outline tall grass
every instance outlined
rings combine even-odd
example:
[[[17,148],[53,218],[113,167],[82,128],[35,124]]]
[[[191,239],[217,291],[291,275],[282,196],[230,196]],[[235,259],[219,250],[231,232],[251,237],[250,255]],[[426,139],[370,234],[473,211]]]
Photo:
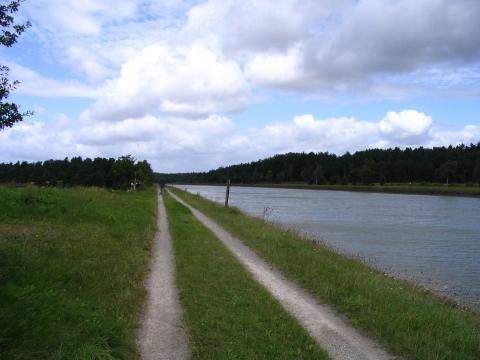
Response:
[[[144,296],[143,278],[148,265],[150,244],[155,230],[156,206],[154,190],[135,193],[114,193],[99,189],[88,189],[80,188],[67,190],[27,187],[23,188],[0,188],[0,359],[136,359],[135,334]]]

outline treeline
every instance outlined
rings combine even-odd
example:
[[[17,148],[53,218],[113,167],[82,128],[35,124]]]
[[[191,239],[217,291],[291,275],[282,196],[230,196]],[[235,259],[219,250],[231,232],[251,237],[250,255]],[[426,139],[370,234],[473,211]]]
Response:
[[[357,152],[353,154],[347,153],[340,156],[328,153],[290,153],[271,157],[263,160],[220,168],[206,172],[169,174],[156,174],[157,179],[172,183],[221,183],[229,179],[235,183],[265,183],[302,182],[312,184],[333,184],[414,183],[467,183],[476,184],[480,183],[480,144],[467,146],[463,145],[456,146],[428,148],[384,149],[373,149]]]
[[[154,179],[154,174],[148,161],[140,161],[136,162],[134,158],[129,155],[120,157],[118,159],[108,158],[83,159],[80,157],[66,158],[63,160],[49,160],[41,162],[32,162],[0,163],[0,183],[16,183],[20,184],[31,183],[43,186],[50,186],[67,187],[71,186],[104,187],[120,189],[127,189],[136,178],[140,184],[147,185],[151,185]]]

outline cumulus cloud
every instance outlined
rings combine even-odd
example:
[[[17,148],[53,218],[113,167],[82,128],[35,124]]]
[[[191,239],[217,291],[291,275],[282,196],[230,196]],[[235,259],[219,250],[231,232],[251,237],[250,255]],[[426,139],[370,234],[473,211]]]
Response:
[[[48,123],[40,121],[30,120],[23,121],[12,128],[6,129],[0,132],[0,152],[2,155],[2,161],[11,161],[15,162],[20,160],[31,161],[42,161],[48,158],[53,158],[62,159],[67,156],[75,156],[76,153],[80,154],[84,154],[75,141],[75,133],[68,125],[68,120],[62,115],[58,118]]]
[[[293,0],[276,1],[266,0],[247,0],[243,1],[225,0],[210,0],[192,8],[188,13],[188,19],[181,33],[185,38],[202,36],[206,38],[216,38],[225,51],[237,53],[275,49],[285,49],[291,43],[302,39],[307,31],[306,14],[299,5],[299,1]],[[305,0],[305,6],[310,2]]]
[[[280,153],[310,151],[316,152],[325,151],[341,154],[345,152],[377,147],[438,146],[463,143],[480,142],[480,125],[471,125],[458,129],[449,129],[438,126],[428,115],[412,110],[389,112],[379,121],[364,121],[350,117],[316,119],[310,114],[296,116],[291,121],[271,123],[261,127],[242,129],[227,117],[213,115],[194,121],[172,117],[162,117],[147,115],[140,118],[130,118],[116,122],[105,121],[81,125],[78,129],[72,130],[71,120],[60,114],[54,122],[27,121],[0,133],[0,152],[8,157],[3,160],[43,160],[50,157],[61,158],[68,156],[119,156],[123,154],[132,154],[138,158],[150,160],[157,171],[167,172],[204,170],[241,162],[246,162]]]
[[[442,77],[448,79],[452,70],[464,66],[478,65],[480,57],[480,25],[477,20],[480,15],[480,3],[470,1],[422,0],[415,2],[401,0],[399,1],[368,1],[354,2],[326,18],[309,18],[311,27],[317,20],[321,25],[306,34],[295,43],[289,43],[286,50],[277,52],[272,55],[272,51],[254,53],[246,66],[251,69],[252,79],[260,85],[267,85],[271,87],[320,91],[363,91],[382,83],[414,83],[420,72],[423,78],[423,85],[436,86],[435,79]],[[290,77],[288,82],[281,76],[271,76],[266,78],[256,68],[265,68],[267,63],[276,64],[294,62],[297,77]]]
[[[0,132],[0,151],[3,161],[37,161],[52,158],[60,158],[76,156],[91,157],[99,156],[116,157],[127,154],[131,154],[140,159],[148,159],[157,170],[168,171],[191,170],[216,166],[225,160],[225,152],[236,148],[231,136],[236,127],[230,119],[215,115],[195,121],[184,119],[147,116],[137,119],[128,119],[118,122],[99,122],[92,124],[86,124],[73,130],[69,119],[60,113],[54,121],[39,121],[27,120],[13,127]],[[236,153],[232,159],[244,158],[241,153]]]
[[[42,45],[45,58],[49,61],[53,58],[61,64],[65,66],[78,75],[83,76],[92,83],[97,84],[108,78],[116,76],[121,66],[145,47],[166,39],[181,26],[181,19],[183,15],[193,4],[189,1],[168,0],[159,2],[153,2],[149,0],[108,0],[98,1],[88,0],[84,1],[64,0],[38,0],[25,2],[20,10],[33,24],[33,28],[23,36],[32,38],[32,43]]]
[[[448,145],[449,144],[471,144],[471,143],[475,144],[480,142],[480,125],[468,125],[460,129],[438,129],[431,134],[431,138],[429,142],[425,146],[434,146],[438,144]]]
[[[7,63],[11,73],[12,78],[19,80],[22,84],[17,91],[21,94],[45,97],[74,97],[95,98],[98,94],[97,89],[91,86],[73,80],[61,81],[45,77],[33,70],[24,66],[14,63]]]
[[[99,34],[103,26],[109,23],[115,19],[120,20],[134,15],[139,4],[136,0],[104,0],[100,1],[90,0],[84,0],[80,2],[75,0],[37,0],[27,5],[27,12],[39,26],[55,31],[61,31],[84,35]]]
[[[39,0],[25,3],[27,14],[34,22],[36,33],[53,54],[89,80],[95,83],[115,77],[122,66],[144,48],[159,43],[187,47],[199,41],[217,50],[218,54],[237,63],[240,68],[244,66],[253,84],[262,87],[315,92],[356,92],[360,94],[394,86],[401,87],[419,82],[426,87],[478,86],[480,60],[480,3],[469,0],[421,0],[414,2],[407,0],[388,1],[368,0],[363,1],[341,0],[316,1],[312,0],[210,0],[199,3],[195,1],[175,1],[153,2],[148,0],[82,1]],[[389,97],[392,92],[384,92],[384,96]],[[472,78],[478,79],[474,84],[470,83]]]
[[[390,147],[448,145],[448,141],[459,143],[476,136],[467,136],[466,129],[459,133],[464,136],[453,139],[457,133],[435,127],[430,117],[423,113],[412,110],[405,110],[397,113],[391,111],[386,114],[384,118],[376,122],[364,121],[350,117],[346,118],[316,119],[310,114],[296,116],[292,122],[273,124],[268,125],[263,128],[253,130],[250,135],[255,138],[254,146],[262,145],[264,153],[298,151],[316,152],[323,151],[342,153],[349,151],[376,147],[385,148]],[[443,138],[439,137],[440,133],[444,134]]]
[[[247,76],[257,84],[268,87],[275,87],[294,88],[298,82],[308,82],[308,75],[303,68],[302,51],[300,46],[291,47],[286,53],[277,52],[263,53],[254,56],[246,63],[245,70]]]
[[[147,114],[156,114],[161,113],[187,117],[200,117],[215,113],[223,113],[236,112],[244,108],[248,101],[248,87],[241,70],[236,63],[224,58],[217,52],[201,44],[195,44],[189,47],[171,48],[159,45],[148,46],[134,58],[122,66],[120,77],[106,84],[98,101],[82,115],[84,119],[103,120],[120,120],[130,117],[141,117]]]
[[[431,129],[433,123],[431,118],[425,114],[414,110],[405,110],[398,113],[390,111],[387,113],[384,119],[379,122],[379,132],[388,139],[403,141],[409,141],[414,143],[416,139],[422,140],[428,133]]]
[[[77,121],[64,116],[46,122],[30,120],[0,133],[0,150],[6,160],[72,156],[114,156],[127,153],[150,159],[158,170],[169,171],[206,169],[233,162],[247,161],[285,151],[332,151],[338,153],[372,147],[432,145],[478,141],[480,137],[479,125],[471,125],[456,130],[440,127],[426,114],[413,110],[390,112],[376,121],[364,121],[351,116],[317,120],[312,114],[300,115],[288,122],[268,123],[245,129],[226,117],[247,108],[251,99],[260,93],[268,99],[274,89],[296,94],[297,103],[306,97],[337,99],[355,102],[357,95],[363,99],[402,98],[442,89],[473,89],[478,92],[480,73],[480,2],[468,0],[394,0],[324,0],[246,0],[168,1],[132,0],[79,1],[40,0],[22,5],[35,26],[21,38],[30,38],[42,45],[42,62],[67,67],[69,71],[56,73],[60,76],[78,75],[83,81],[53,79],[42,74],[40,69],[19,65],[23,61],[10,61],[13,77],[23,81],[17,93],[46,97],[84,97],[93,99]]]

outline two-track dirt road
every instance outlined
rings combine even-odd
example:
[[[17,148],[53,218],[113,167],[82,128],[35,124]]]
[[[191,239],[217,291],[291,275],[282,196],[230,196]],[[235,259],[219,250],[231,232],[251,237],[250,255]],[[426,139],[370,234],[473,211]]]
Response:
[[[169,192],[170,196],[191,210],[194,216],[217,236],[252,275],[254,279],[266,288],[270,293],[308,332],[321,348],[327,351],[330,357],[335,360],[373,360],[396,359],[371,339],[367,338],[347,323],[330,308],[320,303],[305,291],[287,279],[277,270],[273,268],[240,241],[209,218],[185,202],[173,193]],[[139,335],[139,342],[142,359],[151,360],[169,359],[170,360],[189,358],[188,343],[175,283],[175,264],[167,217],[162,196],[158,196],[158,231],[153,249],[151,272],[147,280],[148,299],[146,310]]]
[[[212,220],[185,202],[173,193],[169,192],[172,197],[190,209],[195,217],[215,234],[247,269],[259,283],[263,285],[280,304],[302,325],[322,348],[327,351],[331,359],[353,359],[357,360],[392,359],[397,358],[390,354],[372,340],[364,336],[344,321],[331,309],[327,306],[319,303],[310,295],[293,283],[285,278],[280,272],[269,265],[239,240],[226,231]]]

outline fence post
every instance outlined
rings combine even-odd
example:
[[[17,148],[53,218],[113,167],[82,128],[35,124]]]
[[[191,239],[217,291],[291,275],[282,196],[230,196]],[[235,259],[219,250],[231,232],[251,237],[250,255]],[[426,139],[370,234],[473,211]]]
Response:
[[[228,179],[227,182],[226,190],[225,203],[225,207],[228,207],[229,198],[230,188],[230,179]]]

